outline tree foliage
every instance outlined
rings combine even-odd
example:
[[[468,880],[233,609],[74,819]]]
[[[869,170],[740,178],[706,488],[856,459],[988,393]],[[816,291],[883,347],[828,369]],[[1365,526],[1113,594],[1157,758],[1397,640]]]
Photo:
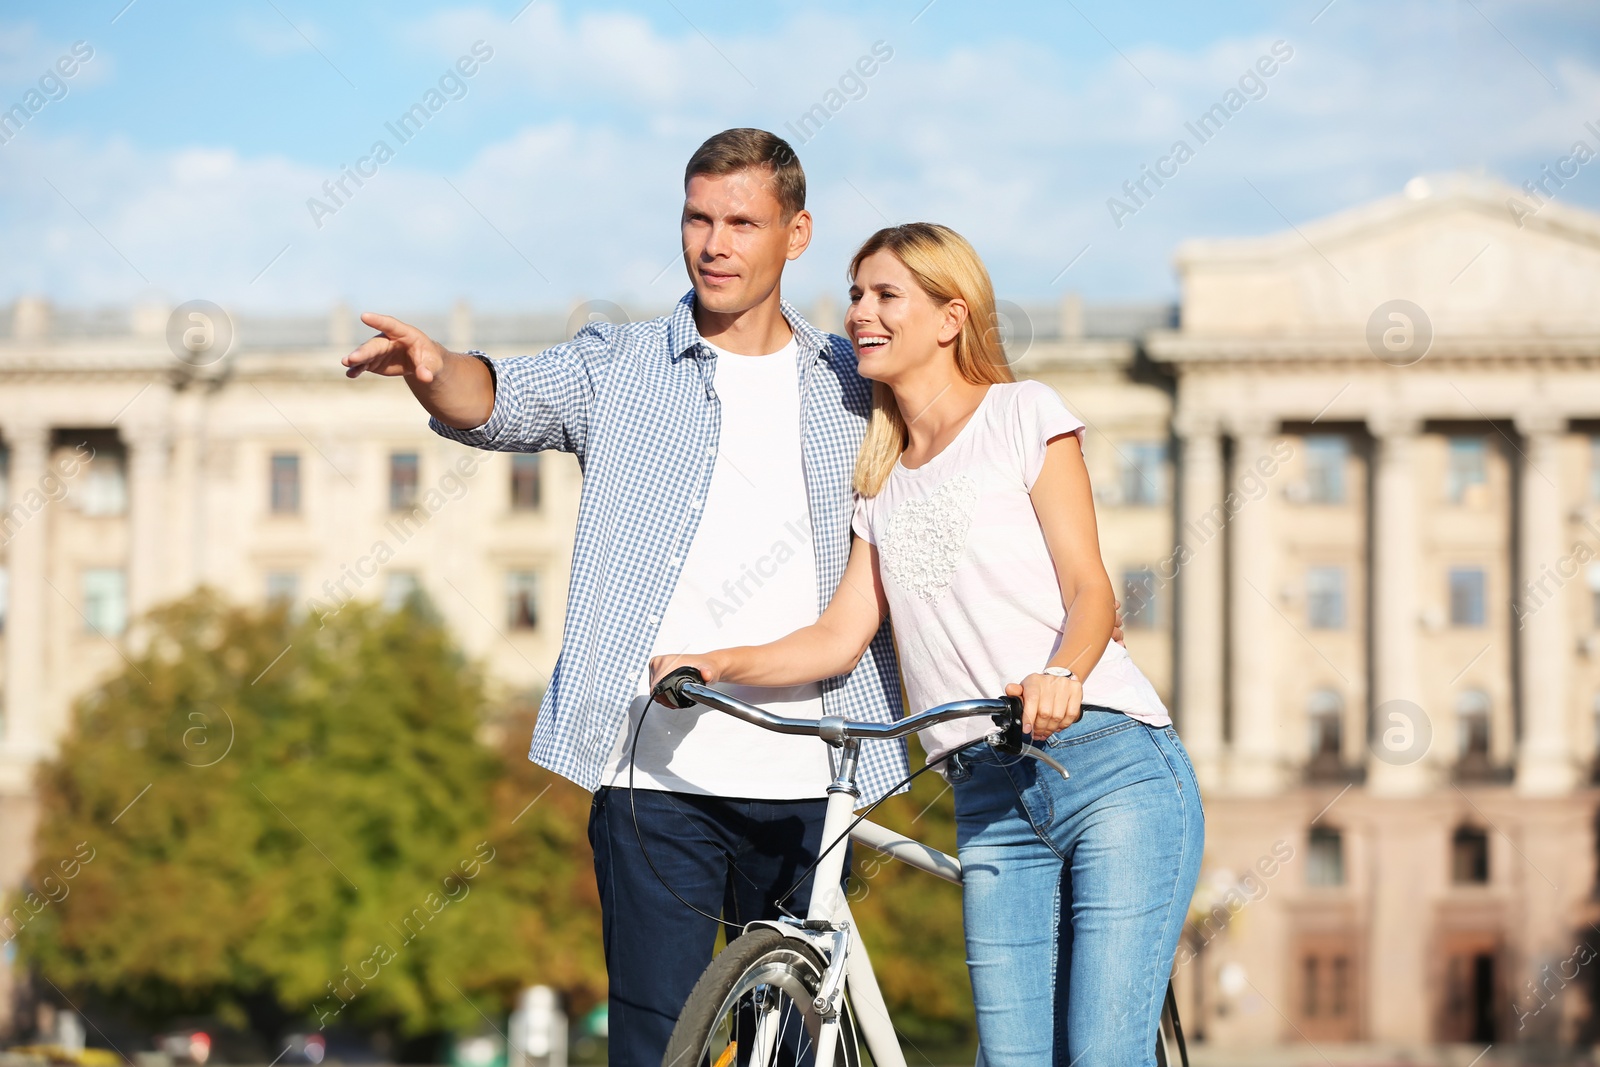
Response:
[[[314,1023],[380,1023],[407,1033],[481,1025],[479,1010],[500,1011],[520,987],[538,981],[566,990],[581,1008],[604,994],[598,911],[585,832],[587,795],[525,761],[532,716],[526,708],[486,723],[484,683],[422,603],[394,613],[355,604],[321,621],[233,608],[202,592],[153,616],[147,651],[81,701],[72,735],[38,777],[42,814],[30,884],[8,904],[9,922],[30,965],[62,989],[81,989],[150,1018],[234,1010],[244,998],[263,994]]]

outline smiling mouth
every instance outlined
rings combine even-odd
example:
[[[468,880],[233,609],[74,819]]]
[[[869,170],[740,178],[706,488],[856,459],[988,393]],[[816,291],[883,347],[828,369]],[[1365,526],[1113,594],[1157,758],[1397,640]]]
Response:
[[[864,351],[876,349],[888,345],[889,339],[885,337],[873,337],[858,337],[857,342],[858,348]]]

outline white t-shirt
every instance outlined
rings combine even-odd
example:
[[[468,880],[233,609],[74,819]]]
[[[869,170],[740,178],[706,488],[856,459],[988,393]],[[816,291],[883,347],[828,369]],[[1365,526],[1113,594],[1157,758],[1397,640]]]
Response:
[[[1058,579],[1029,494],[1043,465],[1049,440],[1071,432],[1082,442],[1084,424],[1071,414],[1053,389],[1039,381],[993,384],[965,426],[942,452],[916,470],[897,464],[877,497],[857,499],[853,530],[877,548],[911,711],[916,712],[950,701],[1003,696],[1005,686],[1043,669],[1057,650],[1067,621]],[[1122,646],[1112,641],[1084,683],[1084,702],[1118,710],[1154,726],[1170,723],[1166,707]],[[994,727],[986,717],[935,725],[920,733],[930,760],[981,738]]]
[[[769,642],[816,621],[819,614],[816,564],[801,452],[799,368],[793,339],[779,352],[753,358],[716,349],[715,389],[722,411],[718,454],[701,518],[652,648],[652,656]],[[716,796],[775,800],[822,798],[831,779],[828,749],[820,739],[775,734],[708,708],[673,709],[651,704],[638,745],[633,782],[635,787]],[[823,709],[819,684],[779,689],[718,685],[722,689],[782,716],[819,718]],[[646,671],[601,781],[608,786],[627,787],[629,749],[648,700],[649,677]]]

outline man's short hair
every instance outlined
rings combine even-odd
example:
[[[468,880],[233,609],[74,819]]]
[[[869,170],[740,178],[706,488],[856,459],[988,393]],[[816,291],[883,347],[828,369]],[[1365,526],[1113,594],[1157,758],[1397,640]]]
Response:
[[[737,128],[723,131],[706,140],[689,159],[684,176],[685,187],[696,175],[723,176],[749,169],[766,169],[772,177],[774,194],[779,201],[785,222],[805,207],[806,187],[805,175],[795,152],[785,140],[767,131],[751,128]]]

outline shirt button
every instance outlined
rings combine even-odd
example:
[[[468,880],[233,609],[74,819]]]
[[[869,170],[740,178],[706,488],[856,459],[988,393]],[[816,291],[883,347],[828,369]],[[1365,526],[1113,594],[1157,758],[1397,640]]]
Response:
[[[691,508],[695,510],[699,510],[703,506],[703,502],[699,500],[695,500],[691,502]]]
[[[714,457],[716,454],[716,449],[713,447],[708,447],[705,451],[706,457]]]
[[[650,614],[647,619],[651,625],[659,624],[660,620],[659,616],[655,614]]]
[[[676,556],[669,559],[669,565],[675,568],[682,565],[682,559]]]

